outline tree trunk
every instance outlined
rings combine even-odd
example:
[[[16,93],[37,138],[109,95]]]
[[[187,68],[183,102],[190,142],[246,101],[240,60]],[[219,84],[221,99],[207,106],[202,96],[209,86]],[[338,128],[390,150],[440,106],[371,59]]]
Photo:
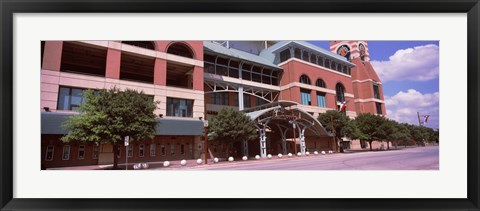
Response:
[[[387,141],[387,150],[390,150],[389,145],[390,141]]]
[[[118,166],[118,144],[114,143],[112,143],[113,147],[113,154],[114,158],[113,161],[114,161],[112,169],[119,169]],[[126,154],[125,156],[127,156]]]
[[[370,151],[374,151],[372,149],[372,142],[374,141],[369,141],[369,145]]]

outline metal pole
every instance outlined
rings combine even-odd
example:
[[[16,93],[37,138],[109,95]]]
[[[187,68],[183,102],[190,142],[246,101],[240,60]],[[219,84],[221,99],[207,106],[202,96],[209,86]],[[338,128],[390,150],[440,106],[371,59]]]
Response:
[[[336,134],[333,122],[333,118],[334,117],[330,116],[331,123],[333,135],[332,137],[334,146],[335,146],[335,151],[338,152],[338,147],[336,139]]]
[[[126,172],[128,169],[128,146],[125,146],[126,150],[125,156],[126,158]]]
[[[418,111],[417,114],[419,126],[422,126],[420,119],[420,116]]]
[[[205,132],[204,136],[205,152],[205,164],[208,164],[208,157],[207,159],[208,153],[208,134],[207,136],[208,132],[208,127],[204,127],[204,134]],[[205,116],[206,118],[206,115]]]
[[[296,141],[295,132],[296,126],[295,128],[295,123],[293,123],[293,134],[294,146],[294,150],[295,156],[297,154]]]

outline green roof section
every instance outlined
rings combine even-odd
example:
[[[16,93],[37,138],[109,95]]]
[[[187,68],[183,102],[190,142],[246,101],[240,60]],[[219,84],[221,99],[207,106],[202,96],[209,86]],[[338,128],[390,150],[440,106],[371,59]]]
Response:
[[[273,68],[277,69],[281,69],[271,61],[270,61],[263,57],[232,48],[228,48],[220,44],[212,42],[213,41],[204,41],[204,50],[208,52],[212,52],[218,54],[219,54],[230,57],[237,58],[243,61],[248,61]]]
[[[273,63],[275,58],[275,53],[276,53],[285,49],[289,47],[289,46],[293,46],[301,48],[308,49],[315,52],[319,54],[331,58],[329,59],[334,59],[343,63],[348,64],[352,66],[356,66],[354,64],[350,62],[344,57],[312,44],[305,41],[280,41],[275,44],[266,49],[265,49],[260,52],[260,56],[265,58]]]
[[[203,135],[203,121],[196,119],[185,119],[163,118],[157,118],[156,135],[189,135],[194,136],[199,135]],[[68,132],[61,125],[71,116],[79,114],[74,113],[48,112],[41,112],[41,134],[65,134]]]

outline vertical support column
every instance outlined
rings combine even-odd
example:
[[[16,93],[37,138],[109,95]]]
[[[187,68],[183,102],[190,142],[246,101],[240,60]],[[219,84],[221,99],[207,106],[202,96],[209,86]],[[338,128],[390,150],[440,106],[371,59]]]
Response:
[[[266,140],[265,129],[260,129],[260,155],[262,158],[266,157]]]
[[[204,89],[204,71],[203,67],[195,66],[194,66],[192,78],[193,82],[193,89],[196,90],[203,91]]]
[[[304,135],[305,129],[301,129],[300,132],[300,144],[301,154],[304,155],[305,155],[306,152],[305,137]]]
[[[241,84],[238,88],[238,103],[239,109],[240,111],[244,110],[244,106],[243,91],[243,87]]]
[[[62,50],[63,46],[63,41],[46,41],[45,43],[43,60],[43,64],[42,69],[52,70],[55,71],[60,71],[61,65]]]
[[[281,128],[277,123],[277,126],[279,130],[281,137],[282,150],[282,154],[285,154],[286,156],[287,152],[286,137],[286,132],[287,134],[288,129],[282,130],[282,126]]]
[[[166,85],[167,69],[167,64],[166,60],[165,60],[157,58],[155,59],[154,74],[154,84],[157,85],[161,85],[165,86]]]
[[[121,56],[121,51],[116,49],[108,48],[107,52],[106,65],[106,78],[119,79],[120,77]]]
[[[248,153],[249,155],[248,150],[248,142],[249,141],[245,140],[243,142],[243,152],[244,156],[247,156],[248,158]]]

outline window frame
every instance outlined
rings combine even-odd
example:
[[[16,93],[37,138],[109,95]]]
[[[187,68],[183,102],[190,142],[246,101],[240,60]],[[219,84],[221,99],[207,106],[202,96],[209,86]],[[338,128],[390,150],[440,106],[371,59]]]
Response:
[[[69,145],[65,145],[61,148],[63,148],[62,155],[62,160],[70,160],[70,156],[71,146]],[[68,157],[66,159],[65,157],[65,153],[67,152]],[[68,149],[66,152],[66,148]]]
[[[45,157],[45,161],[53,161],[54,157],[54,152],[55,146],[53,145],[47,145]],[[48,159],[49,149],[51,146],[51,155],[50,159]]]
[[[85,159],[85,145],[79,145],[77,152],[78,150],[78,155],[77,157],[80,161],[81,160]],[[80,153],[83,152],[83,156],[81,158]]]

